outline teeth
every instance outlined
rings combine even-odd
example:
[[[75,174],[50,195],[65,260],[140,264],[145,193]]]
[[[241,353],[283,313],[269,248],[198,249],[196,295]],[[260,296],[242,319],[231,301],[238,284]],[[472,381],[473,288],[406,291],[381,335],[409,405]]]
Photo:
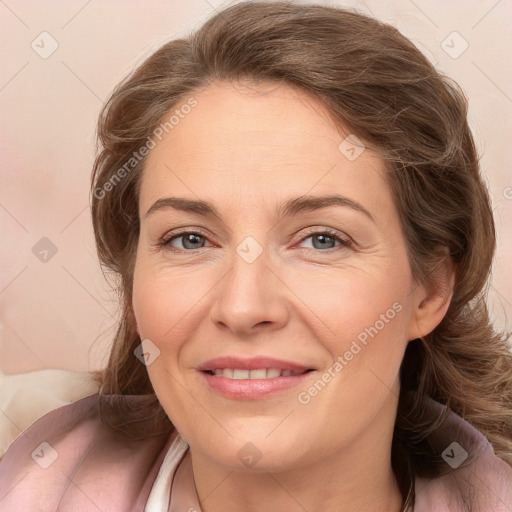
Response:
[[[237,380],[246,379],[261,379],[274,378],[282,376],[294,376],[303,374],[306,371],[293,372],[290,370],[283,370],[274,368],[264,369],[255,369],[251,370],[239,369],[224,369],[216,368],[213,372],[215,376],[221,376]]]
[[[267,370],[265,369],[257,369],[255,370],[250,370],[249,373],[249,378],[252,379],[265,379],[267,376]]]

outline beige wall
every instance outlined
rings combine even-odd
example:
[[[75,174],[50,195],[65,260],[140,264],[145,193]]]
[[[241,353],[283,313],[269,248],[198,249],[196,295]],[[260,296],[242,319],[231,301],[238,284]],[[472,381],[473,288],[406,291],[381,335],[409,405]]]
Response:
[[[0,366],[7,372],[19,372],[48,367],[86,370],[100,367],[106,356],[115,323],[115,298],[104,281],[95,256],[88,204],[88,184],[94,149],[93,140],[96,116],[112,88],[138,61],[162,43],[191,31],[220,6],[229,3],[216,0],[155,0],[151,1],[91,0],[46,1],[8,0],[0,3],[1,33],[0,105],[1,109],[0,260],[0,321],[3,325],[3,340],[0,349]],[[492,195],[499,231],[499,245],[491,291],[491,304],[498,324],[512,331],[512,270],[511,266],[512,182],[509,151],[512,128],[512,85],[511,46],[512,2],[508,0],[446,0],[354,1],[321,3],[356,7],[394,25],[415,42],[439,67],[459,82],[470,97],[470,117]],[[55,53],[47,55],[58,42]]]

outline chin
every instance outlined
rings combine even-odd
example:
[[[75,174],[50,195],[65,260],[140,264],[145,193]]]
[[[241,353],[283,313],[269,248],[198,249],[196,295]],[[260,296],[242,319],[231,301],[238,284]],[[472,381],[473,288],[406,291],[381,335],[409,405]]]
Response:
[[[192,451],[196,448],[217,464],[224,466],[231,471],[240,472],[253,472],[257,473],[268,472],[278,472],[298,465],[301,454],[297,447],[301,445],[300,437],[295,437],[287,432],[285,436],[270,432],[277,426],[274,421],[272,429],[264,428],[241,428],[231,437],[224,432],[220,435],[201,435],[201,441],[208,439],[207,445],[200,441],[195,447],[193,439],[190,442]]]

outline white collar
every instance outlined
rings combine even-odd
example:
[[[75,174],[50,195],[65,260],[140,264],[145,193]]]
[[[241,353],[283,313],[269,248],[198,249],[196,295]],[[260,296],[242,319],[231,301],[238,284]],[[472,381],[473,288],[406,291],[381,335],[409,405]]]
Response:
[[[176,470],[180,462],[187,451],[189,446],[183,437],[178,433],[177,437],[172,442],[159,470],[153,485],[143,512],[162,512],[168,510],[172,483]]]

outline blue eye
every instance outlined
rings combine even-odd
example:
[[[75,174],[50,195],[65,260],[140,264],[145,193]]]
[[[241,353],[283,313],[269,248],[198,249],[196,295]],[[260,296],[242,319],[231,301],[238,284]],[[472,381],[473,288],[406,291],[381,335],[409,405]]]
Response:
[[[195,232],[184,232],[167,239],[168,240],[163,241],[162,245],[175,247],[182,250],[191,250],[203,248],[206,240],[204,236],[199,233]],[[181,247],[177,247],[171,243],[177,240],[181,240]]]
[[[346,246],[350,245],[350,241],[341,237],[338,235],[330,231],[319,231],[310,234],[302,239],[302,243],[310,238],[312,242],[311,246],[306,248],[311,248],[319,250],[333,249],[338,246]]]

